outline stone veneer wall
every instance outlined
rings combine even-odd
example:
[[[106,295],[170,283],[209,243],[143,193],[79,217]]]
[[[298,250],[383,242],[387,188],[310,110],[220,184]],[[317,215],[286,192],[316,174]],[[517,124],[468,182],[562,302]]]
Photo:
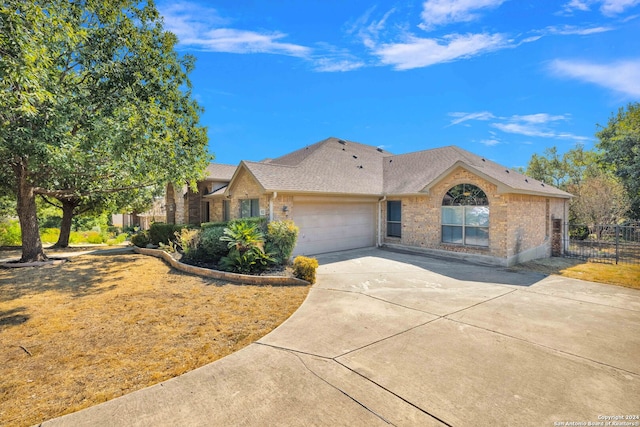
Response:
[[[415,247],[490,256],[506,260],[527,251],[537,250],[535,257],[551,255],[551,246],[552,218],[565,218],[565,203],[562,199],[516,194],[498,194],[497,186],[462,168],[458,168],[431,189],[429,195],[394,198],[389,196],[388,200],[402,200],[402,238],[386,237],[386,203],[381,203],[383,243],[406,245]],[[447,244],[441,243],[441,206],[444,195],[451,187],[464,183],[473,184],[482,189],[488,197],[490,210],[489,247],[478,247]]]

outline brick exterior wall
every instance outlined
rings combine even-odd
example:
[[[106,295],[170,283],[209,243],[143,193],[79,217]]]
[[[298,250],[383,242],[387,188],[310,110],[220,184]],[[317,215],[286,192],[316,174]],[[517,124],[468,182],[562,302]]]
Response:
[[[232,185],[229,189],[229,193],[231,194],[230,203],[230,219],[235,219],[240,217],[240,201],[248,199],[259,199],[259,206],[262,211],[263,208],[268,216],[269,208],[269,196],[264,193],[261,187],[245,169],[241,169],[238,174]]]
[[[431,189],[428,196],[391,197],[387,200],[400,200],[402,204],[402,238],[386,237],[386,203],[381,204],[383,243],[407,245],[413,247],[482,255],[506,259],[530,250],[546,246],[544,250],[547,257],[551,255],[551,222],[553,218],[564,218],[564,199],[548,198],[538,196],[514,194],[498,194],[497,186],[462,168],[458,168]],[[462,183],[473,184],[483,190],[488,197],[490,213],[489,222],[489,247],[481,247],[447,244],[441,242],[441,209],[443,197],[450,188]]]

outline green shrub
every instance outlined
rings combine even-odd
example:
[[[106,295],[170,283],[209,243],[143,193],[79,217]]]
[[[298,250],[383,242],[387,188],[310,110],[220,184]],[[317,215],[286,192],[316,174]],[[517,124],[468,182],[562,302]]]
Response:
[[[176,243],[178,247],[182,249],[183,255],[187,260],[195,260],[201,258],[199,254],[200,250],[200,239],[201,231],[196,229],[192,229],[184,228],[180,232],[176,232]]]
[[[218,262],[223,256],[227,255],[229,251],[228,247],[228,243],[220,239],[224,234],[225,226],[210,226],[204,229],[202,229],[200,237],[200,249],[199,254],[202,258],[201,259],[214,262]]]
[[[268,220],[266,217],[251,217],[247,218],[241,218],[230,220],[227,224],[227,228],[235,224],[240,223],[256,227],[260,231],[263,233],[266,233]]]
[[[148,232],[146,231],[141,231],[131,236],[131,242],[136,246],[144,248],[145,247],[149,244],[151,243]]]
[[[40,230],[41,240],[44,243],[56,243],[58,240],[60,233],[60,229],[58,228],[46,228]]]
[[[257,246],[253,246],[243,251],[241,251],[235,247],[230,250],[227,256],[221,258],[219,265],[223,270],[233,272],[244,274],[256,274],[265,271],[269,266],[275,262],[275,259],[268,254],[261,248]]]
[[[319,265],[317,259],[302,256],[298,256],[294,259],[293,268],[293,273],[295,277],[309,282],[313,284],[316,280],[316,270]]]
[[[117,244],[121,244],[125,242],[127,240],[128,236],[128,234],[126,233],[122,233],[118,235],[117,236],[115,239]]]
[[[18,246],[22,244],[21,235],[21,231],[19,221],[15,220],[4,220],[0,222],[0,246]]]
[[[271,264],[275,263],[275,259],[264,251],[264,236],[259,227],[258,223],[254,221],[240,220],[230,222],[228,227],[224,228],[223,235],[220,239],[222,242],[226,242],[229,252],[227,256],[221,258],[220,263],[220,267],[227,271],[247,274],[254,273],[259,273],[267,269]]]
[[[278,263],[284,264],[288,263],[296,244],[299,228],[290,220],[285,220],[283,221],[273,221],[269,223],[267,227],[266,242],[267,252],[272,252]]]
[[[102,244],[106,240],[102,234],[98,231],[89,231],[83,234],[85,238],[87,243],[94,244]]]
[[[209,222],[201,223],[200,228],[203,230],[213,227],[226,227],[228,224],[229,223],[225,221],[223,222]]]
[[[153,223],[148,231],[148,235],[151,243],[155,245],[159,245],[161,243],[166,244],[170,242],[176,242],[178,238],[176,232],[179,234],[183,228],[194,228],[190,225],[172,224],[168,224],[162,223],[156,222],[158,223]]]

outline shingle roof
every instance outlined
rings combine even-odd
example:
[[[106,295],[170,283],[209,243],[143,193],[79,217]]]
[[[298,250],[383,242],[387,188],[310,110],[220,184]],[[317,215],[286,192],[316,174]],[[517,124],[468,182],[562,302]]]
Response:
[[[279,191],[291,191],[346,194],[379,195],[383,189],[383,164],[382,160],[386,154],[371,146],[332,137],[286,155],[266,162],[242,162],[266,190]]]
[[[250,172],[266,191],[364,195],[404,195],[425,193],[456,166],[462,166],[498,185],[499,191],[568,198],[570,194],[523,175],[498,164],[457,147],[452,146],[398,155],[394,155],[372,146],[331,137],[278,158],[260,162],[242,161],[240,167],[244,167]],[[230,181],[237,167],[228,165],[216,165],[214,176],[225,176]]]
[[[414,194],[422,192],[427,189],[454,166],[461,165],[478,173],[509,192],[545,195],[560,197],[572,197],[568,193],[507,168],[494,162],[454,146],[440,148],[405,154],[386,158],[384,165],[384,194]]]
[[[217,163],[210,163],[206,168],[205,174],[206,176],[206,180],[213,181],[230,181],[234,174],[238,166],[233,165],[229,165]]]

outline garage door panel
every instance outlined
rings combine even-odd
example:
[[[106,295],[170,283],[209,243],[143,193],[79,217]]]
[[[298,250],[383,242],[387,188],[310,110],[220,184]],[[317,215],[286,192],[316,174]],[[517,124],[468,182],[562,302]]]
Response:
[[[373,246],[375,242],[375,203],[336,203],[332,204],[307,202],[295,204],[293,218],[300,231],[297,245],[294,251],[296,255],[300,254],[309,255],[333,251]]]

